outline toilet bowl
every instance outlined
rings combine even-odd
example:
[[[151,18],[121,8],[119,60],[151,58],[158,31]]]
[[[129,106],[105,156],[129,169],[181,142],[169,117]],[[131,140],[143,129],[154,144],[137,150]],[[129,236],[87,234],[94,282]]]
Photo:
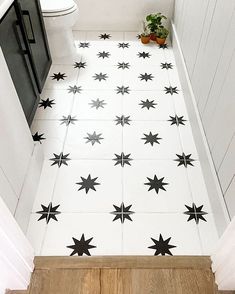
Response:
[[[54,59],[72,55],[76,54],[75,53],[75,47],[73,39],[72,28],[77,20],[78,16],[78,11],[77,4],[72,0],[40,0],[42,12],[46,29],[48,40],[49,45],[52,57]]]

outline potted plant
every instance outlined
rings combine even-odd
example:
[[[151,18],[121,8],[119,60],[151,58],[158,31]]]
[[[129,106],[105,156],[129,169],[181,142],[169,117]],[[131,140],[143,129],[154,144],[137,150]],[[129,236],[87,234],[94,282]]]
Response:
[[[169,33],[169,31],[164,27],[159,27],[156,32],[156,40],[157,44],[162,45],[164,44]]]
[[[148,28],[143,20],[143,31],[140,36],[141,42],[144,44],[148,44],[150,40],[150,34]]]
[[[162,20],[165,19],[166,21],[167,17],[160,13],[155,13],[157,14],[151,14],[146,16],[146,20],[148,24],[147,25],[150,31],[150,39],[154,41],[156,40],[156,33],[157,29],[162,27]]]

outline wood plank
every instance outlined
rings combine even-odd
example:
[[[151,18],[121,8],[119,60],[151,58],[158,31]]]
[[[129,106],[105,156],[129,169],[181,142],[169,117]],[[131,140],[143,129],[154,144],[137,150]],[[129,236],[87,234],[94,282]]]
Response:
[[[131,278],[132,272],[131,274],[132,269],[102,269],[101,272],[101,284],[100,282],[101,288],[101,293],[104,294],[119,294],[123,293],[127,294],[131,294],[133,293],[131,287]]]
[[[7,293],[5,294],[28,294],[30,293],[26,290],[10,290],[5,292]]]
[[[160,269],[169,268],[178,268],[201,269],[211,269],[211,262],[210,257],[206,256],[104,256],[82,257],[67,257],[57,256],[59,257],[37,256],[34,261],[36,269],[48,269],[57,268],[59,269],[64,268],[64,269],[68,268],[72,269],[77,268],[77,269],[96,268],[162,268]]]

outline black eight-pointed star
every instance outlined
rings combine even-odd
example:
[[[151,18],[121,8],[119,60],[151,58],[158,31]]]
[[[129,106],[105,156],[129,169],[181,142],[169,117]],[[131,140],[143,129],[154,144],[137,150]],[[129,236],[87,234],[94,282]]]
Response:
[[[164,178],[165,177],[163,177],[159,179],[158,179],[156,175],[155,174],[153,179],[152,179],[148,177],[147,178],[149,182],[148,183],[144,183],[144,185],[148,185],[149,187],[148,191],[153,190],[158,194],[158,193],[160,189],[166,191],[165,187],[164,186],[169,184],[170,183],[165,183],[163,182]]]
[[[115,122],[116,120],[116,125],[121,124],[119,125],[124,126],[126,124],[130,125],[130,123],[128,123],[132,120],[130,120],[130,116],[126,116],[126,118],[123,114],[121,117],[117,116],[116,117]]]
[[[156,250],[154,255],[163,255],[163,256],[167,254],[168,255],[172,255],[171,251],[169,250],[176,247],[175,245],[170,245],[169,243],[171,239],[171,237],[165,240],[163,238],[161,234],[160,233],[159,240],[152,238],[151,239],[154,243],[155,245],[150,246],[147,248]]]
[[[158,104],[153,101],[155,100],[150,101],[149,99],[144,100],[146,101],[141,100],[141,103],[138,104],[142,106],[141,108],[147,108],[149,111],[150,108],[154,108],[156,107],[154,106]]]
[[[126,48],[129,48],[129,43],[126,43],[122,42],[124,43],[119,43],[118,46],[120,48],[124,48],[122,49]]]
[[[94,80],[98,80],[100,83],[102,80],[106,80],[108,78],[107,74],[99,73],[100,74],[96,74],[93,76]]]
[[[67,162],[67,161],[71,159],[67,157],[70,155],[68,154],[64,155],[62,151],[59,155],[58,155],[54,153],[52,154],[54,154],[54,158],[49,159],[54,162],[50,165],[52,166],[57,164],[59,168],[60,168],[62,164],[67,165],[68,165]]]
[[[168,45],[166,44],[161,44],[163,45],[159,45],[159,49],[168,49]]]
[[[116,161],[115,166],[119,164],[120,164],[123,168],[125,164],[126,164],[131,166],[130,162],[132,159],[130,157],[131,154],[129,154],[125,155],[122,151],[121,155],[115,154],[116,158],[112,159],[115,161]]]
[[[86,66],[86,62],[75,62],[74,64],[74,68],[80,68],[78,69],[82,68],[85,68]]]
[[[143,59],[147,58],[150,58],[151,54],[150,56],[150,53],[146,52],[139,52],[138,55],[139,58],[145,58]]]
[[[129,94],[130,91],[129,86],[125,87],[126,86],[117,86],[117,90],[116,88],[117,94],[123,94],[121,95],[128,94]]]
[[[91,100],[91,103],[88,104],[91,105],[91,108],[97,108],[95,109],[103,108],[104,108],[104,107],[107,103],[106,104],[104,100],[99,100],[99,98],[95,99],[97,100]]]
[[[176,115],[174,116],[176,117],[170,116],[170,120],[167,120],[171,122],[171,125],[175,125],[174,124],[178,126],[181,124],[182,125],[186,125],[183,123],[187,120],[182,119],[185,117],[182,116],[180,117]]]
[[[104,40],[112,38],[111,37],[111,35],[109,34],[103,33],[105,34],[100,34],[99,38]]]
[[[145,138],[141,138],[141,139],[146,141],[145,142],[144,144],[146,144],[150,143],[152,147],[154,144],[155,143],[160,144],[159,141],[159,140],[163,139],[157,136],[160,134],[152,134],[152,132],[149,132],[149,134],[144,134]]]
[[[45,109],[48,107],[52,108],[52,105],[56,104],[54,103],[54,99],[52,100],[51,101],[48,97],[46,100],[41,99],[41,101],[39,103],[39,108],[42,107]]]
[[[64,80],[64,78],[68,77],[64,74],[66,73],[62,73],[58,72],[60,73],[55,74],[57,73],[53,73],[52,77],[51,75],[53,81],[54,80],[58,80],[56,81],[63,80]]]
[[[202,220],[206,222],[206,219],[202,216],[208,214],[207,212],[202,211],[203,205],[196,207],[196,206],[193,202],[192,207],[185,205],[185,207],[189,210],[183,213],[189,216],[189,217],[187,221],[191,221],[193,219],[195,220],[196,224],[198,224],[200,219],[201,220]]]
[[[183,154],[181,155],[176,154],[178,158],[173,161],[175,161],[179,162],[178,165],[179,166],[183,165],[187,168],[188,165],[195,166],[191,163],[196,160],[193,159],[189,157],[191,157],[191,154],[185,155],[185,153],[181,153]]]
[[[64,116],[63,117],[63,118],[59,120],[61,121],[61,125],[64,124],[67,126],[70,124],[75,124],[75,120],[76,121],[78,120],[74,117],[76,116],[72,117],[71,115],[66,116],[68,117]]]
[[[151,74],[143,73],[145,74],[140,74],[139,78],[140,78],[141,81],[144,80],[147,82],[149,80],[151,80],[155,77]]]
[[[82,186],[78,189],[78,191],[84,189],[85,189],[86,194],[88,193],[90,189],[96,191],[95,187],[96,185],[100,185],[101,184],[96,182],[96,179],[97,181],[98,177],[96,177],[92,179],[90,173],[87,178],[81,177],[80,177],[82,181],[83,182],[79,182],[75,184]]]
[[[124,223],[125,219],[132,221],[131,217],[130,216],[131,214],[135,214],[134,213],[133,211],[130,211],[130,209],[132,205],[126,206],[126,208],[123,202],[122,202],[120,206],[121,207],[119,207],[115,205],[112,206],[115,208],[115,211],[111,212],[111,214],[115,215],[115,219],[114,217],[113,221],[119,220],[117,219],[120,219],[121,223]]]
[[[51,219],[55,219],[53,220],[58,221],[56,215],[60,214],[62,212],[57,211],[57,210],[60,205],[58,205],[53,207],[51,201],[47,207],[41,204],[41,206],[43,210],[42,211],[38,211],[35,213],[41,214],[40,218],[37,220],[39,221],[43,219],[46,219],[46,223],[48,224],[50,220]]]
[[[70,256],[72,256],[76,254],[79,256],[83,256],[81,255],[85,254],[89,256],[91,255],[89,251],[89,249],[96,248],[96,246],[92,245],[90,245],[90,241],[91,242],[93,238],[91,238],[87,240],[85,240],[85,237],[83,233],[80,240],[79,240],[73,237],[72,237],[74,244],[75,245],[70,245],[66,247],[69,248],[73,250]]]
[[[170,63],[164,62],[166,63],[161,63],[162,70],[163,69],[168,69],[166,70],[171,69],[173,68],[173,65]]]
[[[118,63],[117,65],[118,69],[129,69],[130,65],[129,63],[121,62],[123,63],[119,62]]]
[[[83,138],[87,140],[86,143],[91,143],[92,145],[92,146],[96,143],[97,143],[101,144],[100,140],[101,140],[105,139],[101,137],[103,135],[101,134],[96,134],[95,130],[93,133],[94,134],[91,134],[87,133],[87,137],[85,137]]]
[[[68,90],[67,88],[69,94],[70,93],[74,93],[72,94],[80,93],[82,91],[82,87],[81,86],[77,86],[75,85],[73,86],[69,86]]]
[[[165,94],[169,94],[173,95],[174,93],[177,94],[178,94],[179,89],[178,91],[177,87],[168,86],[170,87],[165,87]]]
[[[38,132],[36,132],[33,136],[32,134],[33,139],[35,142],[39,142],[41,144],[42,143],[41,140],[45,140],[47,138],[42,137],[45,135],[43,134],[38,134]]]
[[[80,41],[79,48],[89,48],[90,45],[89,42],[81,42]]]
[[[110,54],[111,53],[107,52],[103,51],[104,52],[100,52],[97,54],[98,58],[104,58],[102,59],[106,58],[109,58]]]

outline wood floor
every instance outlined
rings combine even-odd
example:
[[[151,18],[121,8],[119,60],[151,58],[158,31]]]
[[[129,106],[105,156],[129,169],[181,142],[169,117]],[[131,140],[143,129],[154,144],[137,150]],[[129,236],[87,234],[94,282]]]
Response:
[[[35,257],[35,270],[32,277],[30,286],[28,292],[22,292],[12,291],[11,294],[102,294],[186,294],[214,294],[221,293],[234,294],[234,292],[218,292],[214,282],[214,277],[211,271],[211,263],[209,257],[185,257],[181,256],[153,257],[123,257],[107,257]]]

